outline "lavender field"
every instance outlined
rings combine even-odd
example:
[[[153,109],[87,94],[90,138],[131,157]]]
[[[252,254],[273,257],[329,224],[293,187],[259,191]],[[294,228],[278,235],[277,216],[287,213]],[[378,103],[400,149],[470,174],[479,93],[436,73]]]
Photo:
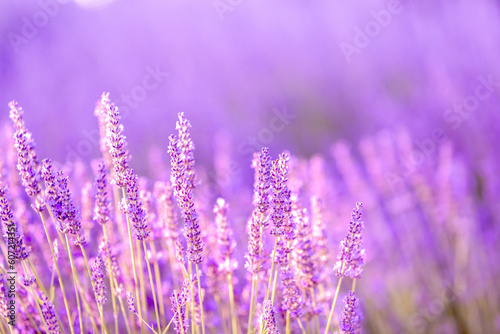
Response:
[[[0,213],[3,238],[0,242],[0,333],[308,334],[389,333],[500,334],[500,149],[500,65],[500,4],[496,1],[321,1],[315,2],[222,0],[218,1],[46,0],[26,2],[0,1],[0,156]]]

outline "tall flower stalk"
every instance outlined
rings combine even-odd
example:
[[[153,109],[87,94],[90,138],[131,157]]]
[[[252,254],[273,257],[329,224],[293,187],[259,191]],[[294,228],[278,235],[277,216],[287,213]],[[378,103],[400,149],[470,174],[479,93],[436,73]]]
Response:
[[[184,233],[187,243],[187,255],[190,265],[194,263],[198,284],[198,297],[200,306],[202,327],[202,333],[205,334],[204,314],[201,287],[199,265],[204,259],[203,251],[204,245],[201,239],[201,232],[199,224],[199,217],[194,204],[194,193],[196,178],[194,158],[193,152],[194,146],[189,133],[190,124],[182,112],[178,115],[179,121],[175,124],[178,131],[178,136],[171,135],[169,138],[169,144],[168,151],[170,155],[172,169],[171,180],[178,203],[184,219]],[[194,315],[192,307],[192,315]]]
[[[248,232],[249,236],[248,247],[248,251],[246,255],[246,262],[245,266],[252,275],[252,282],[250,300],[250,307],[248,325],[248,334],[254,333],[254,318],[257,299],[260,276],[264,268],[265,255],[263,249],[263,243],[262,239],[264,230],[267,225],[266,214],[269,208],[269,201],[271,169],[271,163],[268,148],[263,148],[260,153],[254,155],[252,162],[252,166],[255,170],[254,175],[254,192],[253,201],[254,209],[251,217],[249,221]]]
[[[14,135],[18,161],[17,167],[21,176],[22,182],[29,197],[31,197],[36,201],[33,207],[40,216],[49,245],[60,283],[60,285],[71,333],[74,334],[71,315],[62,277],[56,259],[52,243],[43,214],[45,207],[45,203],[42,196],[42,191],[40,185],[40,176],[38,170],[38,166],[39,162],[34,149],[35,144],[31,133],[26,129],[22,115],[23,111],[15,101],[9,102],[10,112],[10,117],[16,130]]]
[[[127,150],[127,143],[124,135],[122,134],[123,126],[120,122],[120,116],[118,108],[110,103],[106,94],[103,94],[102,103],[106,106],[107,132],[107,142],[112,160],[113,164],[113,173],[114,183],[121,188],[123,197],[125,201],[124,207],[126,215],[129,240],[134,277],[134,284],[139,313],[139,317],[142,318],[141,298],[140,297],[135,253],[132,238],[132,224],[137,242],[137,251],[139,259],[138,267],[142,269],[141,262],[141,249],[139,243],[141,243],[144,251],[154,303],[157,326],[158,330],[161,331],[161,324],[159,314],[155,288],[151,271],[150,264],[147,258],[147,253],[146,240],[150,234],[146,222],[146,212],[140,199],[137,183],[137,177],[129,166],[129,154]],[[144,289],[144,283],[142,277],[142,270],[140,270],[141,288]],[[144,292],[142,302],[145,303]]]
[[[355,280],[360,277],[363,271],[362,267],[365,261],[365,250],[363,246],[361,232],[364,226],[362,219],[362,203],[358,202],[352,212],[347,235],[340,243],[339,252],[334,269],[335,274],[339,279],[325,330],[325,334],[328,333],[333,315],[341,284],[344,277],[349,277]]]
[[[227,222],[227,210],[228,206],[223,198],[218,198],[215,205],[214,210],[216,214],[217,238],[219,257],[219,264],[218,269],[222,274],[226,276],[228,287],[230,305],[231,323],[233,334],[237,334],[238,330],[237,325],[237,310],[235,306],[234,297],[233,282],[232,275],[237,266],[237,263],[233,256],[234,249],[236,245],[232,235],[232,231]]]

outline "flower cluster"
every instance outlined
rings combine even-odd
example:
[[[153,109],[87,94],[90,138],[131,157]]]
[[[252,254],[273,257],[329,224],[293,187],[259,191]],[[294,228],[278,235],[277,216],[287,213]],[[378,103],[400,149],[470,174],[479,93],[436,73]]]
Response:
[[[334,270],[337,277],[341,277],[360,278],[363,271],[363,266],[365,262],[365,250],[363,247],[361,232],[364,226],[362,219],[361,221],[362,213],[362,203],[358,202],[352,212],[352,217],[349,225],[349,229],[348,233],[340,245],[339,252]]]
[[[184,219],[184,233],[187,243],[187,251],[189,261],[195,264],[200,264],[204,258],[203,252],[204,244],[201,238],[201,234],[198,213],[195,208],[194,199],[195,177],[193,152],[194,146],[188,132],[190,125],[183,113],[180,113],[176,128],[178,131],[178,137],[173,135],[169,137],[169,144],[168,151],[170,155],[172,168],[171,179],[175,194]]]
[[[104,266],[103,259],[100,253],[95,259],[91,267],[92,278],[93,284],[93,288],[96,300],[100,304],[104,304],[106,301],[106,287],[104,283]]]

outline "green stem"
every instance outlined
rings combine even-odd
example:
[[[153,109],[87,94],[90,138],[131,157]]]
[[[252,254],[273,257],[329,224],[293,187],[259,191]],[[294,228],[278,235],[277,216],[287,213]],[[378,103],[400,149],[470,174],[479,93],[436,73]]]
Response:
[[[204,314],[204,312],[201,287],[200,278],[199,266],[200,265],[196,264],[196,269],[198,288],[198,295],[199,299],[201,316],[202,330],[202,334],[205,334]]]
[[[41,311],[37,296],[35,294],[34,290],[32,286],[30,286],[30,290],[33,297],[33,299],[39,314],[44,324],[48,334],[49,332],[48,326],[43,315],[42,311]],[[23,262],[25,261],[21,261],[22,266],[24,270],[26,276],[29,277],[29,273],[26,264]],[[8,324],[8,326],[10,330],[10,326]]]
[[[232,275],[229,273],[227,276],[228,283],[229,297],[231,313],[232,333],[237,334],[238,333],[237,328],[236,314],[236,310],[234,300],[234,295],[232,279]]]
[[[42,213],[40,213],[40,215],[44,229],[49,245],[51,253],[57,273],[60,285],[64,303],[67,314],[68,322],[69,327],[72,334],[76,334],[74,332],[73,323],[71,317],[71,313],[69,308],[69,304],[67,300],[62,276],[60,273],[59,267],[57,263],[51,239],[46,225],[45,218],[44,218]],[[37,206],[38,204],[38,199],[37,201]]]
[[[152,292],[155,310],[155,312],[157,323],[158,332],[161,332],[161,325],[160,321],[158,303],[157,303],[155,287],[153,280],[153,278],[150,264],[147,258],[147,249],[145,241],[143,239],[142,243],[143,245],[145,258],[147,266],[150,283]]]
[[[131,253],[131,257],[133,269],[134,282],[134,286],[136,294],[136,298],[138,307],[138,314],[141,319],[142,319],[141,305],[141,300],[140,298],[138,286],[137,271],[135,260],[135,256],[132,238],[130,219],[128,214],[126,214],[127,227],[129,240],[129,244]],[[122,187],[122,193],[124,198],[127,198],[126,194],[125,189],[126,188]],[[142,321],[141,323],[141,332],[142,334],[144,330],[143,328]]]
[[[87,255],[85,250],[81,244],[80,248],[84,257],[84,259],[87,269],[90,281],[91,281],[92,287],[93,289],[94,287],[94,282],[92,279],[92,277],[89,264]],[[104,320],[104,316],[101,304],[97,302],[97,297],[96,299],[96,304],[97,304],[101,320],[102,330],[103,332],[107,334],[108,333],[105,321]]]
[[[78,289],[77,290],[76,277],[77,275],[76,270],[73,263],[73,259],[71,255],[70,245],[67,234],[65,234],[65,239],[66,243],[67,253],[70,254],[69,258],[71,269],[72,267],[73,281],[76,298],[78,314],[79,315],[80,331],[82,333],[84,333],[83,326],[83,321],[80,303]]]
[[[290,334],[291,333],[290,312],[291,311],[287,310],[286,315],[286,334]]]
[[[162,290],[161,281],[161,274],[159,266],[157,259],[157,251],[154,242],[155,241],[151,241],[149,242],[152,253],[156,260],[154,262],[154,269],[156,284],[157,289],[158,293],[158,300],[160,312],[160,315],[161,319],[165,319],[165,310],[164,305],[163,298],[160,298]]]
[[[331,321],[333,317],[335,305],[336,303],[343,278],[344,268],[344,264],[342,264],[341,272],[341,276],[338,283],[334,297],[332,304],[331,309],[328,320],[325,330],[324,334],[328,334],[329,326],[330,328]]]
[[[108,267],[109,269],[109,277],[111,292],[112,305],[113,309],[114,322],[115,330],[115,334],[118,334],[118,315],[119,311],[116,306],[115,294],[114,283],[113,285],[114,278],[114,274],[112,269],[111,256],[107,234],[106,229],[104,225],[102,225],[104,240],[106,247]]]

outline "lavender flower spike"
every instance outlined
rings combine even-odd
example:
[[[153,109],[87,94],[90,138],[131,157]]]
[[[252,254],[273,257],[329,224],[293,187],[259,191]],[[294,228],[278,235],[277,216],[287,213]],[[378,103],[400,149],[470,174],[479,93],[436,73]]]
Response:
[[[236,244],[233,238],[232,234],[232,230],[229,226],[227,220],[227,210],[228,206],[223,198],[218,198],[215,205],[214,210],[216,214],[217,236],[217,240],[219,247],[219,269],[222,273],[226,274],[230,274],[235,270],[237,266],[237,262],[232,257]]]
[[[279,331],[277,327],[277,323],[275,318],[275,314],[273,308],[273,303],[269,300],[265,300],[263,306],[263,311],[261,317],[261,322],[264,326],[264,331],[262,332],[269,334],[279,334]]]
[[[352,212],[352,217],[349,225],[349,229],[348,233],[340,245],[336,264],[334,268],[334,271],[337,277],[341,277],[360,278],[363,271],[362,267],[365,262],[365,250],[363,247],[361,232],[364,226],[362,219],[361,221],[362,213],[362,203],[358,202]]]
[[[99,304],[104,304],[106,301],[106,288],[104,282],[104,270],[102,256],[99,254],[95,259],[93,264],[91,266],[92,279],[94,283],[93,287],[96,300]]]
[[[29,155],[35,166],[38,166],[39,164],[38,158],[35,151],[35,143],[31,133],[27,129],[24,122],[22,115],[24,113],[21,107],[18,107],[18,103],[15,101],[11,101],[9,104],[10,109],[10,113],[9,115],[17,132],[21,133],[25,133],[27,137],[27,148]]]
[[[43,295],[40,297],[41,303],[41,310],[49,331],[49,334],[57,334],[61,333],[57,319],[56,314],[55,308],[54,306],[47,296]]]
[[[137,183],[138,180],[137,175],[135,175],[132,169],[128,169],[125,173],[127,198],[128,198],[127,211],[134,227],[134,232],[137,239],[141,241],[146,240],[149,236],[150,232],[148,228],[146,217],[147,214],[142,201],[140,197],[139,191]]]
[[[272,178],[271,182],[273,194],[272,195],[272,209],[271,216],[274,226],[272,234],[279,236],[284,236],[286,240],[293,240],[293,228],[290,230],[291,204],[291,193],[288,187],[288,173],[289,169],[288,165],[289,157],[288,153],[282,153],[276,161],[273,161],[271,171]]]
[[[18,162],[17,167],[21,176],[22,182],[28,196],[33,197],[40,200],[39,196],[41,193],[41,189],[39,183],[39,176],[35,162],[30,154],[28,146],[29,138],[26,131],[16,131],[15,136],[15,145],[17,152]]]
[[[192,151],[194,147],[187,131],[189,124],[181,112],[177,124],[177,128],[179,132],[179,139],[175,136],[170,136],[170,141],[168,149],[171,159],[172,172],[171,177],[171,181],[173,185],[175,194],[185,222],[184,233],[187,243],[187,251],[189,261],[195,264],[200,264],[204,259],[203,251],[204,245],[201,239],[201,235],[198,214],[194,207],[194,189],[195,185],[194,162]]]
[[[252,162],[252,166],[255,170],[254,185],[254,194],[253,203],[255,207],[247,226],[247,232],[249,236],[248,247],[248,251],[245,257],[246,259],[245,268],[254,274],[259,274],[263,268],[264,262],[267,257],[263,248],[261,237],[262,230],[268,225],[267,219],[264,215],[268,211],[270,204],[270,194],[271,164],[268,148],[263,148],[260,154],[255,153]]]
[[[354,292],[350,291],[344,300],[344,309],[342,315],[341,322],[339,330],[336,334],[361,334],[361,326],[360,322],[361,316],[357,299]]]
[[[269,150],[267,147],[263,147],[260,154],[255,153],[252,162],[252,166],[255,170],[254,183],[254,192],[253,203],[256,208],[260,213],[264,214],[268,210],[269,206],[270,185],[271,175],[270,168],[271,170],[271,163],[270,159]]]
[[[298,318],[302,313],[302,303],[300,293],[295,281],[294,275],[289,265],[286,268],[282,269],[281,273],[283,302],[282,303],[282,311],[290,311],[291,318]]]
[[[113,170],[114,182],[119,187],[125,187],[127,182],[126,177],[126,172],[129,168],[129,154],[127,150],[127,146],[126,137],[122,134],[123,126],[120,122],[120,115],[117,107],[107,102],[106,108],[107,114],[107,142],[113,163]]]
[[[21,261],[27,259],[31,251],[30,247],[26,246],[24,241],[24,237],[19,228],[14,218],[7,195],[7,187],[0,187],[0,217],[3,229],[4,235],[5,240],[6,238],[6,244],[11,244],[13,240],[14,248],[14,255],[16,260]]]
[[[135,306],[134,299],[131,292],[127,291],[126,293],[128,308],[131,312],[138,315],[138,312]]]
[[[174,319],[175,329],[177,334],[188,334],[188,323],[185,310],[186,303],[187,305],[191,281],[186,279],[183,285],[181,292],[174,291],[170,298],[171,302],[171,309],[174,314]]]
[[[96,179],[96,185],[97,191],[95,197],[94,220],[98,223],[102,225],[106,224],[110,219],[111,212],[110,201],[108,191],[108,185],[106,172],[106,168],[105,163],[101,161],[98,166],[97,174]]]

